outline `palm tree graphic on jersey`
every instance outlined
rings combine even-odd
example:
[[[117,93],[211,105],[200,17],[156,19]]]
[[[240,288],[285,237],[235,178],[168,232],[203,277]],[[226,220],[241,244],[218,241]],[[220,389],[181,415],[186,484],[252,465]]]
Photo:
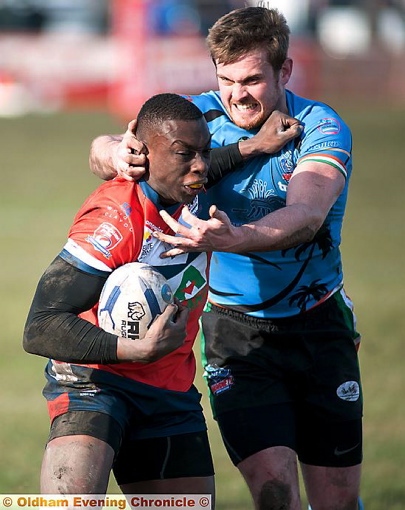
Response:
[[[294,258],[302,264],[293,279],[278,293],[265,301],[255,304],[247,304],[233,305],[232,308],[241,312],[252,312],[272,307],[284,299],[296,289],[289,299],[289,304],[297,306],[301,312],[305,312],[308,303],[313,298],[318,301],[329,292],[327,287],[317,279],[313,280],[310,284],[297,287],[311,259],[316,248],[320,249],[323,260],[332,249],[333,245],[329,227],[324,224],[319,230],[312,241],[281,251],[282,258],[294,251]],[[278,197],[273,195],[274,191],[267,189],[267,183],[257,179],[249,191],[252,197],[250,211],[233,209],[235,213],[244,213],[249,221],[254,221],[272,212],[285,206],[285,201]],[[267,260],[256,253],[246,253],[245,255],[262,263],[269,265],[278,270],[283,271],[281,266]],[[233,294],[222,292],[210,287],[211,293],[221,296],[242,295],[244,294]]]

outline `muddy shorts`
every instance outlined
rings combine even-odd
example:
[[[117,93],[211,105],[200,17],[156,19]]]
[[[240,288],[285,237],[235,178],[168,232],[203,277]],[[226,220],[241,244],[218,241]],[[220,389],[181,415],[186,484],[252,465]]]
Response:
[[[49,441],[57,437],[72,435],[89,435],[107,442],[116,453],[113,470],[118,484],[123,484],[146,480],[213,475],[213,465],[208,440],[205,421],[200,403],[201,396],[194,386],[187,392],[165,390],[127,379],[108,372],[75,365],[67,365],[65,380],[56,380],[52,371],[52,362],[49,362],[45,371],[47,382],[43,392],[48,404],[48,408],[52,423],[50,432]]]

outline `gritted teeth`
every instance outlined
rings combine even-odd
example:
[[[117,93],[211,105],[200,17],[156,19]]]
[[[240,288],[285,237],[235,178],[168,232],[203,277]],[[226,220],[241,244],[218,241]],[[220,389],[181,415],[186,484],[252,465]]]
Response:
[[[203,185],[202,183],[198,183],[194,184],[189,184],[188,187],[194,189],[200,189],[204,186]]]
[[[239,110],[244,111],[255,109],[257,105],[255,104],[234,104],[235,108]]]

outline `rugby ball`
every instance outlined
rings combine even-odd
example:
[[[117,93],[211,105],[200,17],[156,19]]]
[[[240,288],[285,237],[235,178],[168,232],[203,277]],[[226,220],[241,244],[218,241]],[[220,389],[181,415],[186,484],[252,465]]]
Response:
[[[165,277],[153,267],[145,263],[133,262],[119,267],[113,271],[106,281],[101,293],[98,308],[98,322],[100,327],[106,331],[128,339],[142,339],[157,315],[162,313],[168,304],[173,302],[173,293]]]

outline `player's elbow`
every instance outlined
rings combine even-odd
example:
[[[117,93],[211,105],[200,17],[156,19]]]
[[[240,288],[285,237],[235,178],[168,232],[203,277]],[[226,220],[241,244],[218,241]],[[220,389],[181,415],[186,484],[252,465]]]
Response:
[[[304,230],[304,239],[301,241],[304,243],[311,243],[316,237],[323,224],[322,222],[315,222],[308,225],[307,226]]]
[[[27,353],[42,356],[47,356],[43,349],[44,345],[44,340],[40,332],[40,328],[35,325],[32,320],[28,319],[25,325],[23,335],[23,343],[22,341],[23,348]]]
[[[24,351],[28,353],[29,354],[37,354],[36,344],[35,339],[31,334],[29,326],[26,325],[23,335],[23,341],[22,343]]]
[[[322,222],[316,221],[315,221],[311,223],[307,225],[307,226],[304,230],[304,235],[306,238],[302,241],[305,242],[312,242],[316,236],[322,225]]]

